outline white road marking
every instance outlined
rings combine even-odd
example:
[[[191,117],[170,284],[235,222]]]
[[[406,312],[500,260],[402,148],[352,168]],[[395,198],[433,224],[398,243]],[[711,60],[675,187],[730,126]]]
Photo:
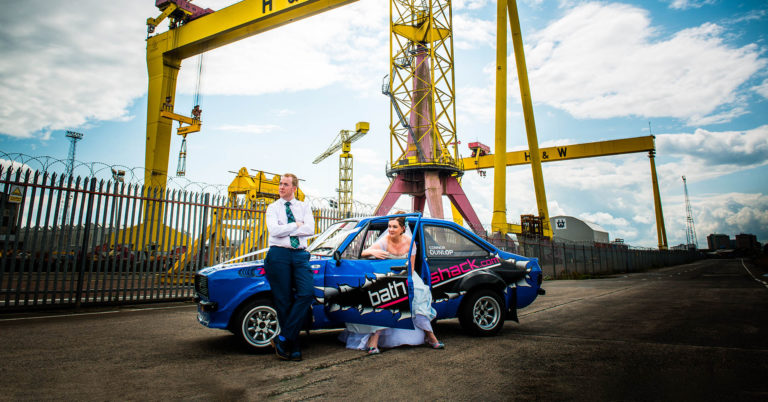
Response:
[[[768,283],[765,281],[761,280],[754,276],[750,270],[748,269],[744,263],[743,259],[740,259],[740,261],[742,265],[752,278],[756,281],[762,284],[767,288],[768,288]]]
[[[162,307],[134,308],[129,308],[118,310],[114,310],[97,312],[75,313],[69,314],[53,315],[29,317],[7,318],[0,319],[0,322],[7,321],[33,320],[42,319],[73,317],[91,315],[104,315],[125,312],[131,312],[153,310],[173,309],[182,308],[189,308],[193,306],[166,306]]]

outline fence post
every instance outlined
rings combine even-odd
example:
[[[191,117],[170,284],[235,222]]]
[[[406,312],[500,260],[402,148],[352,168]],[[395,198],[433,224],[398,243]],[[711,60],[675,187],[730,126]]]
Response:
[[[553,271],[552,279],[556,279],[556,261],[555,250],[555,246],[554,237],[551,242],[552,258],[552,273]]]
[[[83,289],[83,281],[87,259],[86,257],[88,248],[91,225],[91,219],[95,194],[96,177],[92,177],[89,187],[88,196],[88,201],[85,220],[84,232],[78,260],[78,275],[75,307],[80,308],[81,306],[81,300]]]
[[[204,200],[203,215],[201,225],[200,245],[199,249],[198,262],[198,270],[203,267],[204,253],[205,249],[206,233],[207,222],[208,210],[210,206],[210,194],[205,192]],[[213,244],[209,244],[208,248],[208,252],[211,253],[213,252],[212,248]]]

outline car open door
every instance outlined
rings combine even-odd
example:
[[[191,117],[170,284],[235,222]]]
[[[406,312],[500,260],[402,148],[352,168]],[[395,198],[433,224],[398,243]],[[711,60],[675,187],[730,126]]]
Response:
[[[344,322],[398,328],[414,328],[411,318],[413,289],[411,275],[410,258],[377,260],[360,258],[360,251],[372,243],[372,237],[379,236],[381,232],[369,228],[357,234],[357,238],[349,243],[345,250],[340,250],[335,263],[331,261],[325,272],[324,302],[327,313],[332,319]],[[408,255],[415,249],[414,236],[412,237]],[[388,216],[381,219],[386,222]]]

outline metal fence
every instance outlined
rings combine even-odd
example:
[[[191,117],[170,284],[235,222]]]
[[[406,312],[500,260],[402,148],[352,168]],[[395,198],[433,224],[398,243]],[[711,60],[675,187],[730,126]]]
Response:
[[[485,238],[490,242],[507,251],[514,252],[529,257],[538,258],[540,266],[546,278],[555,279],[580,278],[607,274],[637,272],[647,269],[683,264],[703,258],[703,254],[695,250],[662,250],[631,248],[626,245],[597,243],[591,244],[577,244],[552,241],[545,238],[523,238],[516,242],[509,239]]]
[[[0,168],[0,208],[2,215],[0,226],[0,311],[24,310],[41,307],[123,304],[190,299],[194,294],[192,279],[197,270],[268,246],[265,224],[266,202],[252,203],[223,196],[174,190],[166,191],[91,178],[75,178],[20,169],[15,170]],[[633,271],[688,262],[700,257],[696,252],[678,251],[638,250],[616,245],[576,245],[553,242],[543,239],[524,239],[519,244],[507,239],[487,239],[504,249],[538,259],[546,277],[563,278],[597,274]],[[320,232],[342,217],[336,209],[314,209],[315,231]],[[249,259],[264,257],[258,254]]]
[[[165,191],[90,178],[74,178],[24,170],[13,170],[0,168],[0,209],[3,213],[0,225],[0,311],[22,310],[39,307],[123,304],[187,299],[193,296],[193,274],[202,267],[231,259],[235,256],[267,247],[265,220],[266,203],[250,203],[204,193]],[[317,233],[342,217],[335,209],[313,209]],[[248,258],[263,258],[263,254]]]

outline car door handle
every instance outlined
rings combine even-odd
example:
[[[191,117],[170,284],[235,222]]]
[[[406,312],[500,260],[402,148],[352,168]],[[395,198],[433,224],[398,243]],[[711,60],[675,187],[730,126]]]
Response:
[[[390,267],[390,270],[400,272],[405,271],[407,267],[408,266],[405,265],[401,266],[394,266]]]

